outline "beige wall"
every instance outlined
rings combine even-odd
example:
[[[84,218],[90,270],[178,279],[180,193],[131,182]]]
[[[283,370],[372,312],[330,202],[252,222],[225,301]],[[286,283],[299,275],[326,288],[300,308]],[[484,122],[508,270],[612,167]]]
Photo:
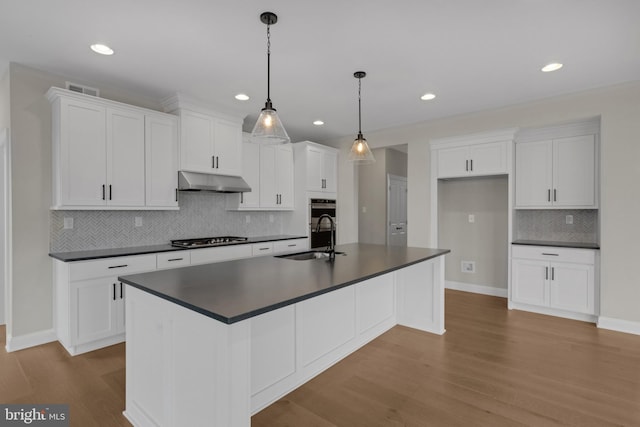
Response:
[[[640,240],[640,227],[635,226],[635,219],[640,211],[640,168],[637,163],[640,158],[640,82],[634,82],[497,109],[375,132],[365,132],[369,143],[374,148],[407,143],[409,147],[408,166],[408,218],[409,224],[408,241],[411,246],[431,246],[429,224],[430,177],[429,170],[430,159],[428,142],[433,139],[515,127],[536,127],[600,116],[601,124],[601,316],[640,323],[640,281],[631,266],[636,264],[639,252],[637,244]],[[351,199],[354,193],[343,194],[354,188],[348,182],[340,182],[341,198]],[[329,145],[344,147],[345,139],[325,141]]]
[[[10,322],[13,337],[51,330],[53,326],[53,313],[52,264],[49,256],[49,210],[52,192],[51,181],[51,107],[44,95],[51,86],[64,87],[66,79],[82,84],[91,83],[53,75],[12,63],[9,70],[10,98],[12,193],[12,308]],[[102,97],[143,107],[160,109],[158,104],[142,98],[135,98],[133,94],[100,87]]]
[[[508,284],[508,181],[507,176],[485,178],[450,180],[438,180],[438,230],[439,246],[450,249],[451,253],[447,255],[445,266],[445,280],[506,289]],[[475,262],[475,273],[461,272],[462,260]],[[470,214],[474,215],[475,222],[470,223],[468,219]]]

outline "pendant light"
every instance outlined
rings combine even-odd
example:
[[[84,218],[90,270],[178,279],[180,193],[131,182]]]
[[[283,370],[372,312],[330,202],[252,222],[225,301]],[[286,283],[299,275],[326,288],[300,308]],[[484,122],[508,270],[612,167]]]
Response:
[[[272,105],[270,97],[270,49],[271,45],[270,38],[270,26],[277,22],[277,15],[271,12],[265,12],[260,15],[260,21],[267,25],[267,99],[265,105],[260,114],[251,134],[252,139],[265,144],[283,144],[291,141],[279,118],[275,109]]]
[[[354,73],[354,77],[358,79],[358,102],[359,128],[357,138],[355,139],[350,151],[349,160],[357,165],[368,164],[375,162],[375,159],[368,145],[366,140],[363,136],[361,129],[361,79],[366,76],[366,72],[362,71],[358,71]]]

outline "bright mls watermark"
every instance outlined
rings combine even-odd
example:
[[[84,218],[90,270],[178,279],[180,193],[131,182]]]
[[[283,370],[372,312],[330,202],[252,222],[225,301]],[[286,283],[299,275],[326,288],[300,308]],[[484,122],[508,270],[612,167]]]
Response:
[[[69,404],[40,404],[36,405],[30,404],[0,404],[0,427],[19,426],[56,427],[69,427]]]

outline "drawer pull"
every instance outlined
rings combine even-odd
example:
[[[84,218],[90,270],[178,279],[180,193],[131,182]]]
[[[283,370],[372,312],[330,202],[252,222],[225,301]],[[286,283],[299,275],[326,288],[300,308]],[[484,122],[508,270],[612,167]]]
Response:
[[[288,244],[288,247],[295,247],[298,245],[296,244]]]
[[[127,267],[129,265],[127,264],[122,264],[124,265],[119,265],[111,266],[107,267],[110,269],[121,268]]]
[[[542,255],[551,256],[559,256],[559,254],[553,253],[542,253]]]
[[[183,260],[185,258],[172,258],[174,259],[169,259],[167,260],[168,262],[179,261]]]
[[[259,248],[260,251],[266,250],[270,249],[267,247],[262,247],[264,248]]]

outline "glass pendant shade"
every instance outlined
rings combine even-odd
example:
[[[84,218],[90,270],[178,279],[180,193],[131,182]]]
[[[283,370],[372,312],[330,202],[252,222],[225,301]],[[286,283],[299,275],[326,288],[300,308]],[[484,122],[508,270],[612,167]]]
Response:
[[[270,56],[271,52],[270,29],[270,25],[277,23],[277,15],[271,12],[265,12],[260,15],[261,22],[267,25],[267,99],[265,105],[260,114],[252,131],[251,137],[254,141],[269,145],[290,143],[290,139],[275,109],[272,105],[270,95]]]
[[[361,79],[366,76],[366,72],[362,71],[358,71],[354,73],[354,77],[358,79],[358,134],[352,146],[348,157],[349,161],[357,165],[361,165],[374,163],[375,159],[372,152],[369,147],[367,142],[362,133],[361,128]]]
[[[370,164],[375,162],[375,159],[370,149],[366,140],[360,132],[352,145],[349,155],[349,161],[354,162],[358,164]]]
[[[252,139],[258,140],[264,144],[273,144],[271,145],[289,143],[290,139],[277,114],[276,109],[265,107],[261,112],[251,133]]]

